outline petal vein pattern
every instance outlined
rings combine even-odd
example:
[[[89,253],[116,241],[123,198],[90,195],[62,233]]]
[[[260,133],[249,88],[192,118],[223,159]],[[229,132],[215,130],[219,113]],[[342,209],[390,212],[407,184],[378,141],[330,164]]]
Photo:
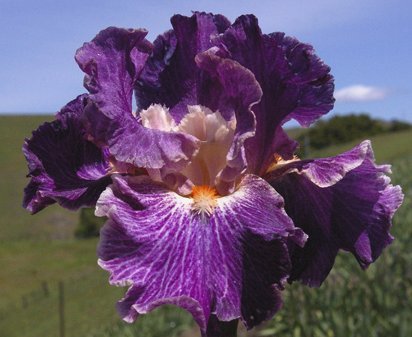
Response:
[[[99,264],[111,273],[110,282],[119,285],[131,284],[131,288],[119,305],[119,309],[125,320],[130,321],[162,304],[177,304],[190,311],[205,334],[210,315],[216,315],[220,321],[229,321],[241,317],[247,326],[251,327],[272,316],[279,307],[281,302],[279,291],[287,277],[290,267],[287,245],[289,239],[303,246],[306,236],[295,227],[283,209],[283,200],[266,182],[256,176],[246,176],[235,194],[217,199],[216,207],[211,215],[199,214],[193,210],[193,200],[176,194],[144,177],[128,178],[118,176],[113,178],[114,184],[104,192],[98,202],[96,214],[110,217],[103,230],[99,251]],[[271,205],[268,207],[256,207],[256,205]]]

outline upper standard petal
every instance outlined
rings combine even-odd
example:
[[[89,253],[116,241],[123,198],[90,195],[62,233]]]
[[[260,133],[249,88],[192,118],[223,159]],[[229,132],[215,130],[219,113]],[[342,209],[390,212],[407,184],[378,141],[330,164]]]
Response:
[[[146,110],[142,110],[140,114],[143,124],[154,129],[170,130],[195,137],[199,142],[199,151],[193,155],[189,164],[184,169],[174,170],[165,167],[159,174],[163,180],[165,176],[178,176],[183,179],[173,179],[174,182],[181,181],[188,186],[189,182],[196,184],[216,186],[220,194],[225,195],[234,190],[236,180],[246,170],[247,164],[243,145],[246,139],[253,137],[255,129],[255,117],[251,110],[252,106],[259,102],[262,92],[252,72],[245,68],[235,61],[219,57],[211,49],[194,57],[198,68],[203,72],[201,84],[203,89],[201,102],[205,102],[206,106],[202,105],[190,105],[185,107],[187,114],[177,123],[170,117],[170,110],[158,104],[152,105]],[[214,134],[206,136],[205,132]]]
[[[154,49],[146,64],[136,87],[136,94],[142,108],[147,109],[149,105],[155,103],[167,106],[178,123],[187,113],[187,106],[199,104],[214,110],[219,103],[220,87],[211,84],[206,73],[197,67],[194,61],[197,55],[209,49],[218,48],[218,56],[236,61],[253,73],[263,92],[263,98],[252,108],[256,121],[256,131],[254,136],[246,140],[244,152],[248,162],[248,173],[262,175],[270,164],[273,153],[277,153],[290,160],[298,144],[286,135],[280,126],[292,117],[307,127],[333,107],[333,78],[329,73],[330,69],[316,56],[311,46],[279,33],[266,35],[261,33],[255,16],[241,16],[231,25],[223,16],[201,13],[196,13],[191,17],[176,16],[172,19],[173,29],[158,37],[154,44]]]
[[[187,112],[187,106],[200,104],[210,107],[199,99],[202,94],[202,73],[194,61],[197,54],[213,47],[212,37],[223,32],[231,24],[224,16],[197,12],[190,17],[179,15],[173,16],[171,20],[173,29],[159,36],[154,42],[154,49],[145,66],[136,87],[137,102],[139,109],[147,109],[150,105],[155,103],[167,106],[175,120],[179,122]]]
[[[333,79],[329,72],[330,68],[315,54],[312,46],[300,42],[294,38],[287,36],[283,33],[262,34],[258,24],[257,18],[252,15],[246,15],[240,17],[222,34],[216,38],[215,43],[219,46],[221,55],[235,60],[253,72],[263,91],[262,101],[253,108],[257,121],[256,136],[246,142],[250,171],[261,175],[270,163],[272,154],[282,150],[277,147],[279,143],[277,136],[285,137],[277,131],[283,123],[293,118],[304,126],[308,126],[333,108]],[[283,155],[288,159],[293,155],[293,151],[287,156]]]

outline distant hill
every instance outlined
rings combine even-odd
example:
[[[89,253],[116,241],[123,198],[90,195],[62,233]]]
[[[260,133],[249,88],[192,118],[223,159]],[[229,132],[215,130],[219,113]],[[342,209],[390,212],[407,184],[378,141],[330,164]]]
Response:
[[[305,131],[299,133],[297,139],[302,146],[301,148],[308,147],[312,150],[317,150],[331,146],[350,142],[357,139],[366,138],[380,134],[389,133],[411,129],[412,125],[408,123],[396,120],[388,122],[372,118],[366,114],[349,114],[351,115],[339,116],[335,116],[326,120],[320,120],[313,126]]]

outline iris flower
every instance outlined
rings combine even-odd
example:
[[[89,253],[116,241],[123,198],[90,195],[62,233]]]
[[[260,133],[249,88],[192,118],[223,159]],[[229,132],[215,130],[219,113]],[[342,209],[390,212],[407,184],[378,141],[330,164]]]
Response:
[[[330,70],[314,52],[312,47],[282,33],[262,34],[255,16],[240,16],[232,25],[224,16],[195,12],[191,17],[176,15],[171,20],[173,27],[150,44],[143,29],[106,28],[77,51],[75,59],[85,74],[84,84],[88,92],[69,103],[56,115],[56,119],[39,127],[23,145],[31,179],[25,190],[24,207],[34,213],[55,202],[66,208],[96,207],[95,215],[107,217],[98,248],[99,265],[110,273],[110,284],[130,287],[118,304],[120,315],[129,322],[161,305],[170,304],[184,308],[192,314],[203,336],[233,335],[239,318],[249,329],[271,318],[281,306],[281,292],[287,282],[299,281],[308,286],[320,286],[330,272],[339,249],[352,253],[363,269],[374,262],[393,238],[390,234],[391,220],[403,197],[400,187],[390,185],[390,166],[375,164],[370,142],[366,140],[348,152],[330,158],[302,160],[295,156],[297,145],[283,130],[282,125],[293,118],[305,128],[332,109],[334,85]],[[132,105],[134,93],[137,107]]]

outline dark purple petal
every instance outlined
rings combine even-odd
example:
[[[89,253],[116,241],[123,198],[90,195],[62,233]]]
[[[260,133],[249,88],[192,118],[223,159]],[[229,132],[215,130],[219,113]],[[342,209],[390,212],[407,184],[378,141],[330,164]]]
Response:
[[[110,178],[107,174],[109,168],[109,164],[104,152],[93,144],[85,139],[83,127],[78,118],[77,113],[66,111],[59,119],[49,123],[45,123],[33,132],[32,138],[26,140],[23,147],[23,151],[28,162],[30,182],[26,188],[23,202],[23,206],[34,214],[52,203],[58,202],[64,208],[76,209],[82,206],[94,206],[100,194],[110,182]],[[75,101],[69,103],[72,108]]]
[[[302,126],[308,126],[330,110],[333,106],[333,78],[329,73],[330,69],[315,54],[312,46],[304,44],[293,38],[285,36],[284,33],[262,34],[255,16],[249,15],[240,17],[220,36],[214,41],[220,46],[220,54],[235,60],[253,72],[263,91],[261,103],[253,107],[257,121],[256,137],[247,141],[249,166],[252,172],[263,174],[271,159],[272,154],[280,151],[276,147],[279,127],[284,123],[292,118],[298,121]],[[288,157],[293,156],[291,152]]]
[[[190,17],[176,15],[171,18],[173,29],[160,36],[155,40],[153,53],[148,60],[136,87],[137,104],[140,109],[145,109],[155,102],[167,106],[175,120],[179,122],[187,112],[187,105],[205,104],[197,98],[202,95],[202,74],[195,62],[195,56],[213,46],[211,38],[223,32],[231,24],[224,16],[202,13],[195,13]]]
[[[145,177],[129,178],[116,176],[112,186],[102,193],[97,206],[96,214],[108,216],[109,220],[103,229],[99,249],[99,264],[111,274],[110,283],[120,285],[132,285],[125,297],[119,304],[119,310],[125,320],[132,321],[140,314],[144,314],[162,304],[172,304],[180,306],[191,313],[205,335],[210,317],[225,322],[241,318],[249,328],[272,316],[281,304],[279,290],[288,274],[290,266],[287,244],[290,239],[302,245],[306,238],[302,231],[296,228],[283,210],[283,200],[266,182],[256,176],[246,176],[237,191],[229,196],[219,198],[211,216],[197,213],[193,208],[193,199],[182,197]]]
[[[290,281],[299,280],[310,286],[319,286],[327,276],[332,267],[339,249],[350,251],[354,255],[363,269],[377,259],[383,250],[393,239],[389,232],[391,225],[392,216],[403,200],[403,195],[399,186],[392,186],[386,174],[390,173],[389,166],[375,166],[373,155],[369,142],[364,142],[360,146],[337,157],[315,160],[310,163],[311,174],[303,174],[294,172],[272,179],[271,184],[284,198],[288,215],[292,218],[295,224],[308,234],[309,238],[304,248],[295,247],[292,257],[293,268]],[[336,174],[326,174],[328,165],[331,172],[336,170]],[[345,173],[341,169],[346,165]],[[357,162],[362,158],[361,165]],[[356,151],[359,155],[356,159]],[[330,184],[324,184],[328,180]],[[345,165],[341,165],[346,160]]]
[[[133,88],[151,50],[151,44],[145,39],[146,31],[120,29],[111,27],[101,32],[91,41],[78,50],[76,54],[76,59],[82,70],[86,73],[85,84],[90,93],[89,98],[90,100],[85,110],[85,116],[88,121],[88,132],[93,136],[96,143],[107,145],[112,155],[119,161],[129,163],[139,167],[158,168],[168,165],[172,167],[180,167],[187,162],[196,150],[196,145],[193,138],[182,134],[168,133],[143,127],[132,113],[132,104]]]
[[[88,100],[88,94],[82,94],[77,97],[73,100],[68,103],[56,114],[56,119],[63,118],[65,114],[71,114],[76,116],[75,118],[81,121],[84,119],[84,109],[87,104]]]

